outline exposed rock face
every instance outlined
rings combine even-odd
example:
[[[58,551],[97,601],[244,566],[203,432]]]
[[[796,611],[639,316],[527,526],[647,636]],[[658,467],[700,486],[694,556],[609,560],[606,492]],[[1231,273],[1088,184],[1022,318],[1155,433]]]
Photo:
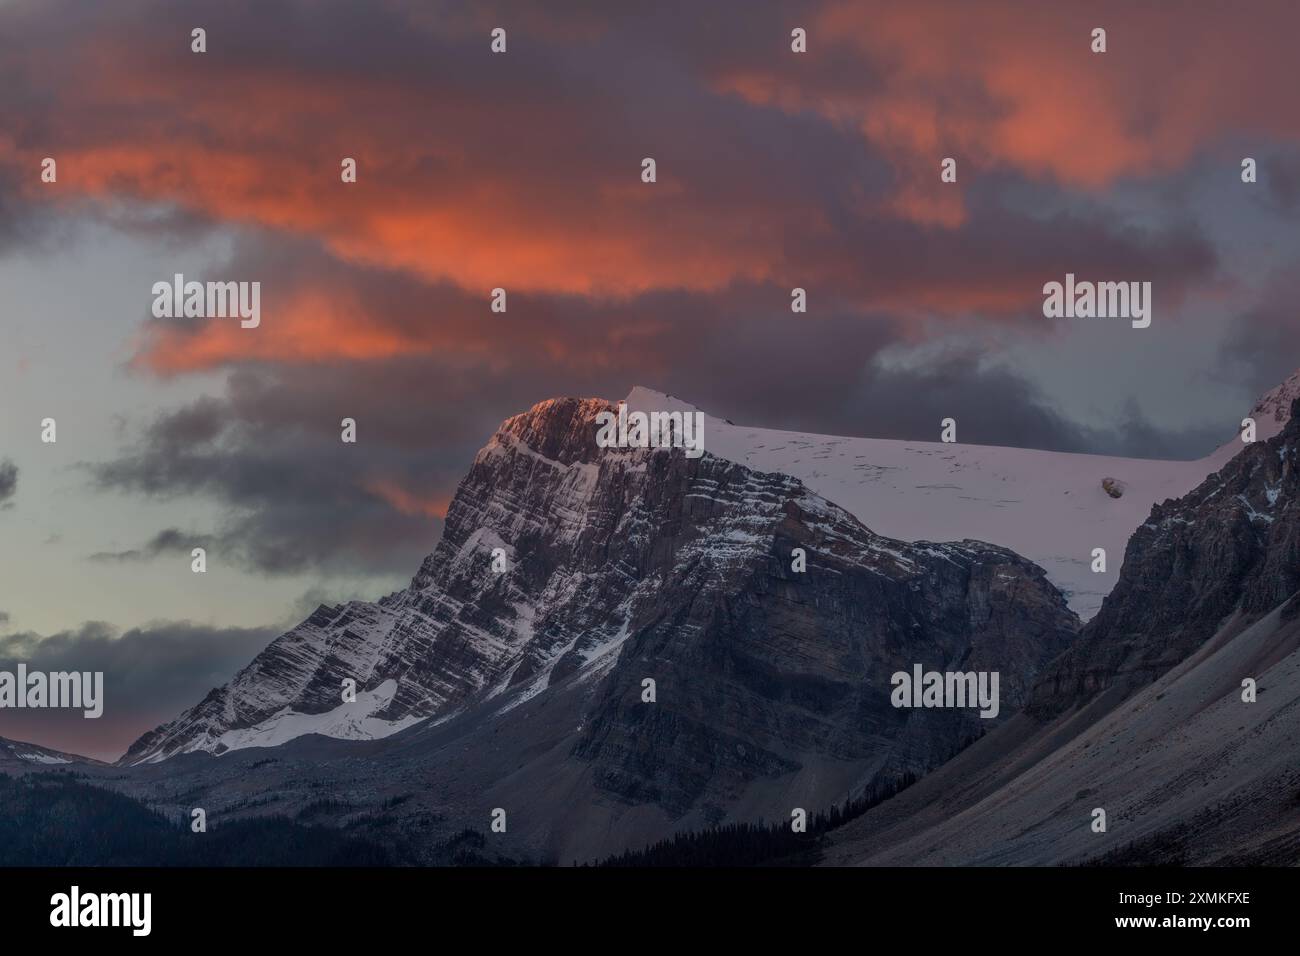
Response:
[[[232,681],[182,716],[137,741],[124,760],[131,763],[282,740],[312,730],[336,736],[380,736],[431,716],[446,717],[495,700],[506,710],[568,678],[581,677],[588,697],[581,729],[570,752],[555,755],[591,766],[597,787],[621,803],[656,803],[672,816],[703,805],[722,811],[751,780],[795,773],[809,758],[842,761],[859,779],[931,767],[989,724],[973,710],[900,710],[889,705],[890,675],[918,663],[931,670],[998,670],[1003,715],[1022,705],[1037,669],[1068,644],[1078,621],[1038,567],[1005,549],[977,542],[905,544],[875,535],[849,514],[787,476],[762,473],[710,455],[690,460],[680,451],[598,449],[595,416],[612,405],[596,400],[557,400],[507,421],[479,455],[450,506],[443,540],[406,589],[377,602],[323,608],[274,643]],[[340,705],[340,685],[348,677],[358,682],[358,705]],[[656,703],[641,702],[644,678],[656,680]],[[807,571],[793,571],[795,548],[806,550]],[[507,559],[504,573],[492,571],[494,548]],[[819,805],[843,797],[839,792],[809,795]]]
[[[1229,615],[1238,610],[1249,619],[1269,612],[1300,589],[1300,510],[1297,506],[1297,447],[1300,443],[1299,400],[1295,400],[1290,419],[1273,439],[1252,443],[1185,497],[1157,505],[1129,541],[1120,578],[1098,613],[1066,655],[1049,669],[1033,694],[1030,712],[1039,718],[1052,716],[1105,688],[1118,685],[1120,690],[1145,684],[1180,661],[1221,627]]]
[[[603,561],[601,539],[608,539],[620,515],[621,467],[608,469],[601,503],[595,502],[599,452],[587,423],[607,402],[566,400],[544,403],[506,422],[478,456],[449,508],[443,539],[407,588],[375,602],[320,607],[306,622],[276,640],[228,685],[214,691],[194,709],[136,741],[123,760],[130,763],[198,749],[218,754],[231,747],[278,742],[306,731],[360,738],[383,736],[436,713],[445,713],[528,678],[570,649],[578,653],[620,633],[620,602],[634,580],[622,569]],[[371,694],[358,709],[342,706],[340,688],[348,677]],[[503,549],[507,571],[493,573],[493,549]],[[599,587],[609,588],[604,601],[595,600]]]
[[[1185,660],[1108,710],[1099,697],[1095,705],[1042,724],[1019,714],[907,790],[832,835],[833,846],[824,862],[875,865],[1052,865],[1095,861],[1110,865],[1296,865],[1300,860],[1300,815],[1295,812],[1300,770],[1295,756],[1300,748],[1300,617],[1285,618],[1295,599],[1249,625],[1225,627]],[[1108,832],[1095,834],[1090,827],[1093,808],[1106,808]],[[1258,682],[1258,700],[1243,701],[1242,679],[1248,676]]]
[[[630,802],[652,801],[677,814],[705,795],[720,807],[750,779],[795,772],[809,754],[860,764],[882,774],[924,771],[984,729],[975,711],[912,711],[892,708],[889,675],[918,663],[939,670],[1000,671],[1004,708],[1022,704],[1031,674],[1072,636],[1075,619],[1041,570],[1006,550],[975,542],[912,547],[874,535],[844,511],[808,492],[796,481],[708,458],[696,464],[662,454],[650,459],[653,493],[650,512],[666,516],[677,554],[654,571],[659,583],[635,609],[625,652],[595,698],[574,754],[598,764],[597,785]],[[806,573],[791,571],[791,554],[800,547],[810,556]],[[657,703],[642,703],[642,681],[656,680]],[[719,542],[741,543],[718,553]]]
[[[1300,858],[1300,819],[1297,814],[1300,689],[1300,508],[1297,466],[1300,453],[1300,399],[1272,416],[1285,426],[1271,439],[1250,444],[1187,496],[1157,505],[1131,539],[1119,580],[1100,611],[1063,655],[1046,667],[1026,709],[912,787],[835,834],[827,862],[878,865],[1039,865],[1097,861],[1108,864],[1296,865]],[[1110,828],[1099,835],[1086,826],[1093,807],[1106,807]]]

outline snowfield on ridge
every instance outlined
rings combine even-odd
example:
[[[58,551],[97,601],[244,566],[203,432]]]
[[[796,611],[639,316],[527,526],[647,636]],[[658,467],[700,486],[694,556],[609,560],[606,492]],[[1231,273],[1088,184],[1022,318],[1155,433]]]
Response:
[[[1245,447],[1237,435],[1204,458],[1190,461],[1125,458],[985,445],[828,436],[739,426],[704,413],[704,451],[760,471],[786,474],[802,481],[809,489],[846,509],[877,534],[905,541],[950,541],[973,539],[1007,547],[1043,567],[1051,581],[1065,594],[1072,609],[1085,621],[1095,615],[1117,578],[1130,534],[1145,521],[1153,504],[1186,494]],[[1260,399],[1250,413],[1257,420],[1257,441],[1274,437],[1287,420],[1290,404],[1300,393],[1299,370]],[[688,403],[645,388],[635,388],[627,398],[629,411],[699,411]],[[1116,478],[1124,484],[1123,496],[1114,499],[1101,487],[1104,478]],[[1092,572],[1092,550],[1106,549],[1106,573]]]

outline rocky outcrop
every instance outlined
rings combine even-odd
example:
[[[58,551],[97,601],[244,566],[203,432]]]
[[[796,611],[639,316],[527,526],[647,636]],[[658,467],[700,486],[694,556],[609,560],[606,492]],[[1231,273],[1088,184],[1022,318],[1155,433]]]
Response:
[[[1293,405],[1296,399],[1300,397],[1300,368],[1290,375],[1287,379],[1264,394],[1251,409],[1250,417],[1255,420],[1257,427],[1257,436],[1261,441],[1271,438],[1280,432],[1291,418]]]
[[[1045,668],[1026,709],[910,788],[834,834],[824,862],[869,865],[1030,865],[1094,863],[1109,865],[1295,865],[1300,856],[1296,714],[1300,704],[1300,509],[1297,467],[1300,450],[1295,377],[1256,409],[1267,413],[1260,426],[1280,424],[1272,438],[1247,445],[1189,494],[1157,505],[1131,538],[1118,582],[1098,613],[1063,654]],[[1088,826],[1094,807],[1105,808],[1110,826],[1101,834]],[[1292,403],[1282,409],[1275,400],[1289,389]]]
[[[1300,444],[1299,400],[1294,399],[1288,415],[1276,415],[1286,426],[1270,440],[1253,442],[1188,495],[1156,505],[1128,542],[1120,578],[1098,613],[1063,658],[1048,669],[1032,697],[1030,712],[1038,718],[1049,718],[1109,687],[1121,691],[1146,684],[1185,658],[1224,625],[1231,614],[1241,613],[1243,625],[1274,609],[1300,588],[1300,509],[1297,505],[1297,448]]]

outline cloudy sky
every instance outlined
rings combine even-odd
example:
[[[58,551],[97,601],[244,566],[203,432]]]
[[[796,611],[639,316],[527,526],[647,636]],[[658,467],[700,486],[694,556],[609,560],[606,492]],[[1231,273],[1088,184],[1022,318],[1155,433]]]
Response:
[[[1229,437],[1254,398],[1300,364],[1295,306],[1300,279],[1300,109],[1295,102],[1295,3],[780,2],[601,3],[381,2],[0,0],[0,665],[108,670],[108,713],[96,726],[51,715],[0,716],[0,734],[115,758],[135,736],[196,700],[319,602],[377,596],[404,584],[433,545],[457,481],[500,420],[553,395],[621,397],[638,383],[669,392],[737,422],[843,434],[936,439],[940,417],[958,417],[962,440],[1152,457],[1198,457]],[[1070,272],[1084,279],[1153,282],[1153,324],[1043,318],[1041,286]],[[189,279],[261,282],[262,321],[153,318],[151,286],[179,272]],[[208,548],[209,572],[190,573],[191,547]],[[358,420],[358,444],[339,442],[341,418]],[[790,289],[807,289],[808,313],[790,313]],[[939,181],[942,158],[958,160],[957,183]],[[340,182],[342,158],[357,159],[358,182]],[[508,290],[506,314],[489,310],[492,288]],[[1245,156],[1258,160],[1258,183],[1240,181]],[[1107,29],[1107,53],[1091,53],[1091,30]],[[207,30],[207,53],[191,53],[192,28]],[[658,182],[641,182],[642,158],[656,158]],[[492,28],[507,30],[507,53],[490,51]],[[793,28],[807,30],[807,53],[790,51]],[[57,160],[57,183],[40,181],[44,157]],[[57,443],[40,442],[45,417],[57,420]]]

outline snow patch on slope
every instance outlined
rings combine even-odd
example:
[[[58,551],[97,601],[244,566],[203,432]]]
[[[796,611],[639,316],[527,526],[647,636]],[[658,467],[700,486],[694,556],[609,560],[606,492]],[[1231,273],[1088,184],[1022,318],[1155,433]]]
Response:
[[[13,750],[13,755],[17,758],[37,763],[50,765],[69,764],[73,762],[71,760],[49,754],[41,753],[21,753]]]
[[[386,737],[418,722],[423,718],[412,716],[393,722],[371,716],[385,708],[396,694],[398,682],[389,678],[371,690],[357,692],[355,703],[344,703],[329,712],[318,714],[297,713],[288,708],[249,728],[228,731],[217,738],[218,749],[239,749],[247,747],[273,747],[307,734],[317,734],[342,739],[366,740]]]
[[[43,765],[67,765],[86,760],[86,758],[49,749],[32,743],[15,741],[0,738],[0,760],[7,758]]]

